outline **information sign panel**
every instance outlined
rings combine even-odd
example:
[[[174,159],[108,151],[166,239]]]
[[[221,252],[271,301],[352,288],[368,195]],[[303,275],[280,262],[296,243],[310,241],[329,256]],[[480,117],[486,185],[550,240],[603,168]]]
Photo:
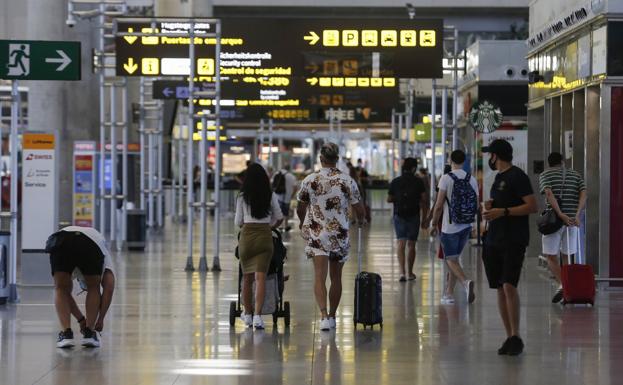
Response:
[[[96,183],[95,176],[96,172],[95,168],[96,164],[96,142],[90,141],[80,141],[74,143],[73,178],[73,224],[78,226],[93,227],[95,222],[95,205]]]
[[[276,19],[254,18],[222,18],[221,58],[221,75],[228,76],[290,77],[294,76],[329,75],[410,78],[442,78],[443,24],[441,19],[396,20],[392,19]],[[117,76],[148,76],[189,75],[190,64],[188,53],[190,37],[145,36],[116,36]],[[194,38],[197,75],[209,76],[214,74],[215,39],[201,35],[212,31],[213,25],[206,25],[205,30],[196,32]],[[131,32],[165,32],[188,33],[190,23],[172,23],[160,18],[153,26],[148,22],[139,23],[117,19],[117,30],[122,33]]]
[[[47,237],[56,230],[56,209],[57,205],[56,196],[55,138],[53,134],[44,134],[24,133],[23,138],[22,190],[22,249],[44,250]]]

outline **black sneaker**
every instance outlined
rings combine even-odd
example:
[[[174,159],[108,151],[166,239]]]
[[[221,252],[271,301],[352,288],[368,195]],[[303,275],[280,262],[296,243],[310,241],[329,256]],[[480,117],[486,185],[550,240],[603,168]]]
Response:
[[[57,341],[56,346],[59,348],[70,348],[74,346],[75,346],[73,332],[71,329],[67,329],[64,331],[59,332]]]
[[[563,298],[563,289],[561,288],[559,288],[555,295],[554,295],[551,302],[555,304],[560,302]]]
[[[522,353],[524,348],[524,344],[521,338],[517,336],[514,336],[510,337],[509,342],[507,353],[510,356],[516,356]]]
[[[83,334],[82,345],[83,347],[94,348],[100,347],[100,343],[96,332],[88,328],[86,328]]]
[[[509,344],[510,338],[507,338],[504,342],[502,346],[498,349],[498,355],[504,355],[508,354]]]

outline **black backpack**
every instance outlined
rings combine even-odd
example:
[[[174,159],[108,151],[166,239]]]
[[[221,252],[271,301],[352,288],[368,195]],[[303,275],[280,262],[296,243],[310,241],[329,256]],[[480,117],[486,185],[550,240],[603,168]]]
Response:
[[[273,179],[272,187],[274,192],[277,194],[285,194],[286,190],[286,177],[284,173],[280,172],[278,172]]]
[[[419,214],[420,206],[421,193],[417,188],[417,181],[415,176],[411,177],[402,176],[398,188],[398,192],[395,198],[394,206],[396,213],[399,217],[406,218],[417,216]]]

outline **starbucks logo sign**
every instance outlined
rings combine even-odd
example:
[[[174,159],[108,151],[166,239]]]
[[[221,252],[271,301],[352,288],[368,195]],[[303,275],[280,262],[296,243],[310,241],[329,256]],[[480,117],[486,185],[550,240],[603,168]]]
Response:
[[[490,133],[499,128],[503,120],[503,115],[499,106],[491,102],[485,100],[474,104],[468,116],[469,121],[473,129],[481,133]]]

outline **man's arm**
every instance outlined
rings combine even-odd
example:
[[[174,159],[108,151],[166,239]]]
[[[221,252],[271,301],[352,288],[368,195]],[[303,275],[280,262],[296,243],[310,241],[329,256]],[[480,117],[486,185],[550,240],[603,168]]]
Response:
[[[509,212],[508,216],[524,216],[538,212],[538,208],[535,195],[534,194],[530,194],[522,197],[523,204],[516,206],[507,208]],[[505,208],[492,208],[492,209],[484,211],[483,215],[484,219],[489,221],[497,219],[505,215]]]
[[[103,331],[103,322],[106,315],[111,304],[115,286],[115,279],[114,275],[111,270],[106,269],[102,278],[102,292],[100,305],[100,309],[97,321],[95,325],[95,330],[99,332]]]
[[[86,319],[82,312],[81,311],[74,298],[72,294],[70,297],[70,308],[71,313],[76,319],[79,323],[81,331],[86,328]]]
[[[446,190],[439,190],[435,204],[433,210],[431,222],[434,227],[436,227],[443,212],[443,207],[445,200],[446,194]]]
[[[359,202],[353,205],[352,206],[355,213],[357,217],[358,223],[361,224],[365,223],[365,206],[363,202],[359,200]]]
[[[305,218],[308,206],[308,203],[300,201],[298,201],[297,210],[297,215],[299,219],[300,223],[299,224],[299,228],[302,228]]]
[[[426,194],[422,192],[420,200],[421,216],[421,228],[428,228],[430,224],[429,220],[429,216],[430,208],[428,198]]]
[[[547,187],[544,189],[544,193],[547,201],[554,210],[557,215],[564,223],[568,225],[572,223],[572,219],[562,212],[559,205],[557,200],[551,189],[552,188]]]
[[[581,213],[584,209],[586,205],[587,197],[586,189],[584,189],[580,191],[578,207],[575,218],[575,223],[578,227],[580,224],[580,219]]]

